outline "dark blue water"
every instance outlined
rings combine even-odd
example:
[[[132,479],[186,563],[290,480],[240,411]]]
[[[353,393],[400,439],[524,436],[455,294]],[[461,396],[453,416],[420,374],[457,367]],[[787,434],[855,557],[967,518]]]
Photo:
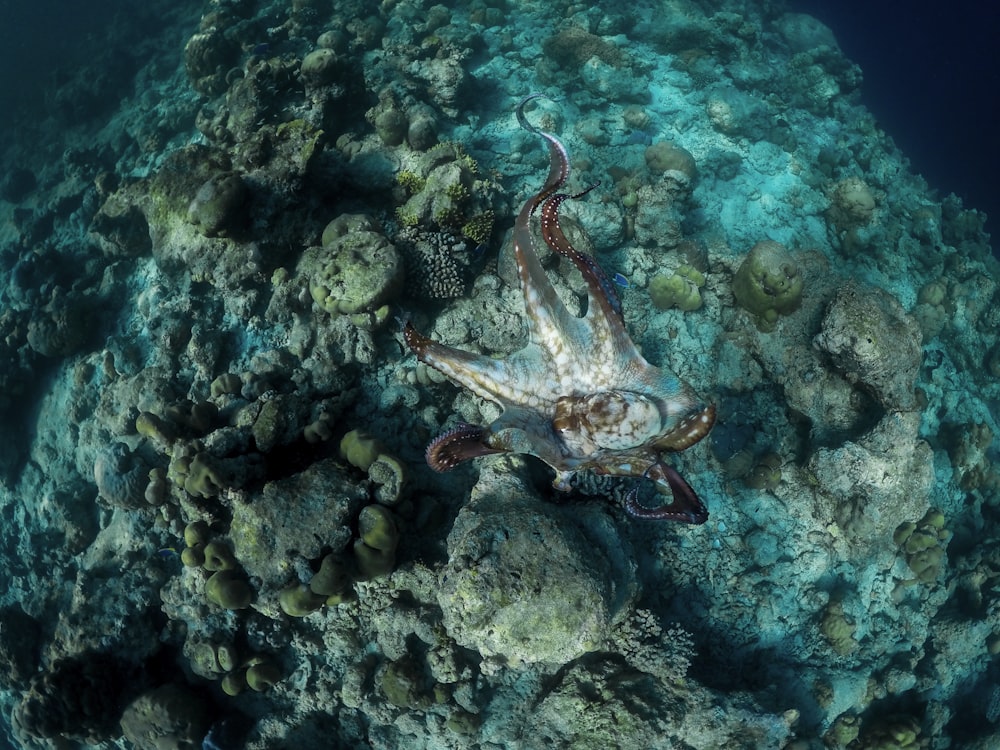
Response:
[[[946,4],[925,0],[903,3],[874,3],[863,0],[792,0],[788,8],[815,16],[833,30],[843,52],[864,70],[862,100],[911,161],[914,171],[922,174],[941,197],[953,192],[962,198],[965,206],[985,211],[989,217],[986,227],[996,238],[1000,223],[1000,193],[996,181],[1000,168],[1000,142],[996,133],[997,111],[1000,107],[1000,66],[997,61],[996,41],[1000,32],[1000,6],[980,0],[955,0]]]

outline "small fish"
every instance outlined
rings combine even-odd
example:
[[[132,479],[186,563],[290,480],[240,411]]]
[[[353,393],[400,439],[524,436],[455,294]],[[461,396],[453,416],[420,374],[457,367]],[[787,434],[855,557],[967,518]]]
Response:
[[[258,44],[252,49],[251,54],[255,56],[264,56],[269,52],[270,48],[270,44],[266,42],[263,42]]]
[[[620,273],[615,273],[612,279],[614,283],[623,288],[628,288],[630,285],[630,283],[626,277]]]
[[[474,258],[478,258],[485,254],[488,247],[488,243],[483,242],[485,243],[481,243],[475,247],[472,254]]]
[[[177,557],[179,553],[176,548],[173,547],[161,548],[157,553],[159,557],[166,558],[170,558]]]

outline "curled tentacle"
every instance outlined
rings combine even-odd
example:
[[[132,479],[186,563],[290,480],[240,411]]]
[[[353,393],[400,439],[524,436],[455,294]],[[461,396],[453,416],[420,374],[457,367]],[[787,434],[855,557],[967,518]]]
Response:
[[[688,415],[682,420],[667,434],[655,442],[655,447],[660,450],[677,451],[682,451],[692,446],[708,435],[714,425],[716,418],[716,408],[714,404],[709,405]]]
[[[488,434],[486,428],[461,422],[458,426],[440,435],[429,444],[425,453],[426,461],[431,468],[439,472],[449,471],[463,461],[504,451],[490,447],[485,441]]]
[[[648,468],[643,476],[652,480],[658,485],[666,484],[671,491],[672,499],[670,503],[650,508],[638,503],[638,487],[632,488],[626,497],[624,505],[627,512],[634,517],[646,520],[667,520],[698,525],[704,523],[708,517],[708,510],[691,487],[674,468],[660,461]]]

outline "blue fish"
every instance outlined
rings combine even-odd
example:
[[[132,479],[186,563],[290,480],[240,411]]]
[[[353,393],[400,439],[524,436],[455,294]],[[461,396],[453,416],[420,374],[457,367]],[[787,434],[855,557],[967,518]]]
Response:
[[[257,44],[252,50],[251,54],[255,56],[261,56],[265,55],[269,52],[270,48],[270,44],[266,42]]]
[[[626,277],[620,273],[615,273],[612,279],[614,283],[623,288],[628,288],[630,285],[630,283]]]

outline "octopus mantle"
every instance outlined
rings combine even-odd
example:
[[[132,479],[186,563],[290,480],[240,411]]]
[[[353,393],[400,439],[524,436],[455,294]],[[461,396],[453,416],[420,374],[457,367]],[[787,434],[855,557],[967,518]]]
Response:
[[[514,227],[514,252],[526,310],[528,345],[502,360],[451,348],[418,333],[409,322],[404,327],[405,342],[419,359],[462,386],[502,407],[502,415],[487,428],[463,423],[436,438],[427,448],[426,459],[434,470],[444,471],[474,457],[510,452],[534,455],[556,470],[555,487],[568,490],[570,476],[579,471],[650,479],[669,502],[649,508],[638,501],[637,487],[628,493],[624,506],[632,516],[703,524],[709,511],[688,483],[663,459],[666,453],[684,450],[708,435],[715,419],[715,406],[703,404],[691,387],[668,370],[651,365],[641,355],[626,330],[617,292],[595,260],[572,247],[559,226],[559,208],[566,199],[582,197],[590,188],[574,196],[559,192],[570,172],[567,152],[558,138],[531,125],[523,114],[526,104],[540,95],[532,95],[519,102],[516,114],[521,127],[541,137],[549,148],[550,170],[544,185],[521,209]],[[588,308],[581,318],[570,313],[545,275],[534,246],[529,221],[540,210],[541,235],[548,247],[577,266],[587,285]]]

